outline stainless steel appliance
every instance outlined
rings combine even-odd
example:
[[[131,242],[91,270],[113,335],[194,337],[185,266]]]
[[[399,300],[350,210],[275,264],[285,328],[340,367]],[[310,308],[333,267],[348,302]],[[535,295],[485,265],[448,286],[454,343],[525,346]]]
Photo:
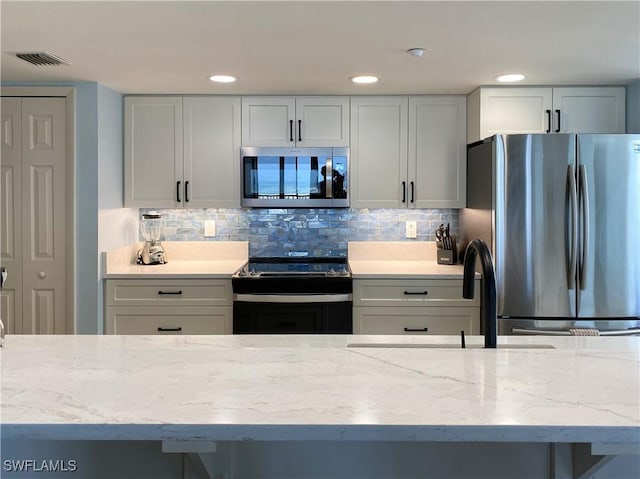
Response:
[[[137,263],[146,265],[163,264],[167,263],[166,255],[161,243],[162,232],[163,232],[162,216],[154,211],[143,215],[140,224],[140,231],[145,240],[144,247],[138,251]]]
[[[580,334],[623,335],[640,334],[640,260],[637,255],[640,236],[640,135],[535,134],[531,135],[497,135],[468,146],[467,208],[460,212],[460,228],[463,235],[462,248],[473,238],[481,238],[491,246],[496,268],[498,302],[497,307],[500,334]]]
[[[269,257],[265,258],[252,258],[231,277],[234,296],[233,313],[233,334],[296,334],[313,333],[336,334],[353,333],[352,310],[352,282],[351,273],[345,258]]]
[[[348,148],[290,148],[242,147],[240,150],[242,166],[242,186],[241,207],[349,207],[348,186],[349,185]]]

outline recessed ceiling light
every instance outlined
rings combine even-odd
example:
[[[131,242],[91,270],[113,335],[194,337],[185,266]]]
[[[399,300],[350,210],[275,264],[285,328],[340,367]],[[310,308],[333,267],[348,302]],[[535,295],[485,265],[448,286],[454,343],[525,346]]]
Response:
[[[357,76],[351,77],[351,81],[355,83],[362,84],[368,84],[375,83],[379,80],[378,77],[370,75],[361,75]]]
[[[516,82],[525,79],[525,74],[514,73],[512,74],[505,74],[495,77],[495,81],[496,80],[500,82]]]
[[[231,83],[236,81],[236,78],[232,76],[226,75],[214,75],[210,77],[210,80],[215,82],[222,83]]]
[[[423,48],[412,48],[406,51],[412,56],[417,57],[422,57],[425,51]]]

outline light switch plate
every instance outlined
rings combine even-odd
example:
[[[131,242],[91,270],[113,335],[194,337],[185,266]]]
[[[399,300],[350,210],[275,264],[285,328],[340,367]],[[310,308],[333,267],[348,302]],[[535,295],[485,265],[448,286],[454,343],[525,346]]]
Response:
[[[415,221],[406,221],[406,238],[417,238],[417,222]]]
[[[207,220],[205,221],[204,222],[204,236],[207,237],[212,237],[216,236],[216,228],[215,221],[213,220]]]

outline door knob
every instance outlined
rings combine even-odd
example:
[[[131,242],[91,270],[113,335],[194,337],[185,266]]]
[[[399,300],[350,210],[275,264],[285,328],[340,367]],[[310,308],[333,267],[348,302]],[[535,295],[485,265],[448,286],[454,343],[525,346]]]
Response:
[[[46,273],[43,271],[42,271],[38,273],[38,277],[41,279],[45,279],[46,277]]]

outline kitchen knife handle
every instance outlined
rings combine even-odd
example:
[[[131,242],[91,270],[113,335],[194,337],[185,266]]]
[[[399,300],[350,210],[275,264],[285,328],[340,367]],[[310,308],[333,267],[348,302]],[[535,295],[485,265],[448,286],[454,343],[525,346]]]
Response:
[[[568,189],[570,197],[570,244],[568,274],[568,289],[573,290],[575,287],[575,283],[577,260],[578,239],[577,235],[578,225],[578,213],[577,192],[575,174],[574,169],[572,165],[568,165],[567,175]]]
[[[179,203],[181,202],[180,193],[180,189],[181,181],[177,181],[176,190],[176,202]]]
[[[558,109],[555,110],[555,111],[557,115],[557,127],[555,131],[557,133],[559,133],[561,130],[561,111]]]
[[[402,191],[403,189],[402,196],[402,203],[405,203],[406,201],[406,182],[404,181],[402,181]]]
[[[406,332],[427,332],[428,330],[428,328],[427,327],[421,328],[409,328],[405,327],[404,330]]]
[[[301,126],[302,120],[298,120],[298,141],[300,142],[302,141],[301,134]]]
[[[414,188],[415,190],[414,182],[412,181],[410,182],[411,192],[411,197],[410,202],[413,203],[414,203]]]
[[[585,291],[587,284],[586,277],[588,270],[588,266],[587,262],[588,258],[589,236],[589,212],[588,189],[588,180],[585,165],[580,165],[579,169],[578,182],[579,180],[581,214],[582,218],[582,239],[581,256],[579,273],[580,289]]]
[[[189,195],[188,191],[189,181],[185,181],[185,202],[189,202]]]
[[[288,141],[292,142],[294,141],[293,134],[293,120],[289,120],[290,132],[290,140]]]
[[[171,328],[167,328],[159,327],[157,329],[158,332],[178,332],[182,331],[182,327]]]
[[[545,110],[547,117],[547,125],[546,133],[550,133],[551,131],[551,111],[552,110],[548,109],[546,110]]]

